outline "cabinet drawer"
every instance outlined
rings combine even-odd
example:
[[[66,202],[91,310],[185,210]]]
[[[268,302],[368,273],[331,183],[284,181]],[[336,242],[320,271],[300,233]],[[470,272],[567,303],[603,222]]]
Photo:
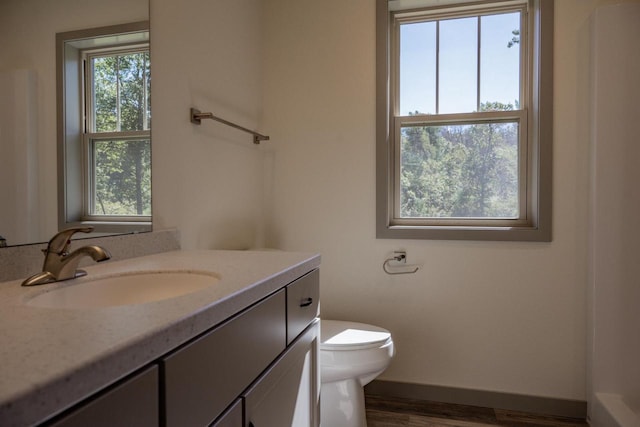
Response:
[[[287,299],[287,344],[291,343],[319,314],[319,270],[316,269],[293,282],[286,287]]]
[[[284,349],[286,341],[285,291],[282,290],[231,319],[183,348],[163,359],[162,363],[164,375],[165,413],[167,427],[208,425],[228,407],[241,393]]]

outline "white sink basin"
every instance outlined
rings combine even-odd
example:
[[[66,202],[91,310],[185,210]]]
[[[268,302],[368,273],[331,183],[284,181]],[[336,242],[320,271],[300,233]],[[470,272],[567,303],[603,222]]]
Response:
[[[214,274],[206,272],[178,271],[163,271],[161,272],[138,272],[99,278],[92,280],[80,282],[39,294],[25,302],[30,306],[56,308],[90,308],[137,304],[140,304],[174,298],[204,289],[213,285],[219,281],[219,277]]]

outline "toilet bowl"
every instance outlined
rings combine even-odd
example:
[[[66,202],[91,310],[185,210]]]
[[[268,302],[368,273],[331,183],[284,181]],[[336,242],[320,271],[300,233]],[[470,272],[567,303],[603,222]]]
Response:
[[[384,371],[388,366],[394,354],[394,345],[389,331],[376,326],[353,322],[321,319],[320,361],[321,391],[321,427],[366,427],[366,422],[363,387]]]

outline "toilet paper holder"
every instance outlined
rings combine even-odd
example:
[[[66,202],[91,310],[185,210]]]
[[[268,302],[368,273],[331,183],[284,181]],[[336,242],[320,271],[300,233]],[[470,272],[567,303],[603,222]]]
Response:
[[[406,251],[394,251],[392,257],[386,259],[383,263],[382,267],[385,273],[390,275],[407,274],[411,274],[415,273],[419,270],[420,266],[413,264],[406,264]],[[390,264],[395,263],[397,264]]]

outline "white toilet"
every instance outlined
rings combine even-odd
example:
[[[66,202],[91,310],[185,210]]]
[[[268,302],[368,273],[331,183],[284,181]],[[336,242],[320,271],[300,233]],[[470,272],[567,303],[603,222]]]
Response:
[[[361,323],[321,319],[320,363],[321,371],[321,427],[366,427],[366,422],[363,387],[384,371],[388,366],[394,354],[394,345],[389,331],[379,327]]]

